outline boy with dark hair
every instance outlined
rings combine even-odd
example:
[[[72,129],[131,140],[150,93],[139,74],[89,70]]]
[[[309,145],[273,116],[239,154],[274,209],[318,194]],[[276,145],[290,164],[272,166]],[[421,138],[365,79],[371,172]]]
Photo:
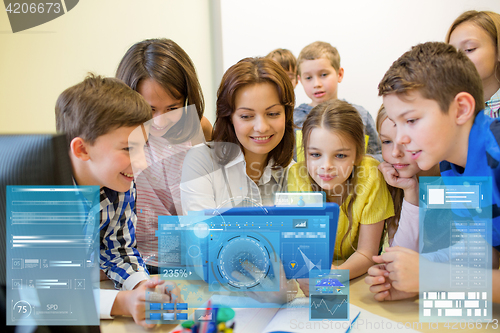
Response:
[[[145,294],[146,288],[153,288],[162,283],[155,280],[150,280],[143,260],[136,248],[135,230],[136,220],[135,205],[136,193],[134,183],[134,173],[138,172],[144,159],[143,150],[148,138],[143,124],[152,118],[151,108],[141,96],[118,79],[89,75],[84,81],[65,90],[59,97],[56,103],[56,127],[59,132],[65,132],[68,139],[75,183],[79,185],[96,185],[101,187],[100,196],[100,267],[121,291],[101,290],[100,303],[101,318],[109,318],[113,315],[132,315],[137,323],[145,326]]]
[[[297,60],[297,70],[298,78],[304,88],[305,93],[311,100],[310,104],[303,103],[294,110],[294,124],[301,128],[307,116],[314,107],[322,102],[338,98],[338,84],[341,83],[344,76],[344,70],[340,65],[340,56],[337,49],[330,44],[325,42],[318,41],[308,45],[302,49]],[[367,110],[358,105],[352,104],[357,110],[362,118],[365,129],[365,135],[368,136],[367,149],[367,153],[373,155],[376,159],[381,160],[381,144],[376,131],[376,127],[373,119]]]
[[[484,104],[481,79],[474,65],[462,51],[458,51],[452,46],[444,43],[430,42],[415,46],[392,64],[379,85],[379,94],[382,98],[389,117],[396,125],[397,133],[396,142],[404,145],[421,170],[427,170],[439,162],[442,176],[467,177],[479,176],[492,178],[493,187],[492,196],[492,225],[493,265],[498,264],[498,252],[500,248],[500,211],[494,208],[500,204],[500,122],[487,117],[481,110]],[[370,290],[374,293],[377,300],[399,299],[415,295],[418,291],[418,253],[401,247],[388,248],[384,255],[374,257],[375,261],[384,265],[370,267],[365,283],[371,284]],[[493,302],[500,302],[500,271],[493,269]]]

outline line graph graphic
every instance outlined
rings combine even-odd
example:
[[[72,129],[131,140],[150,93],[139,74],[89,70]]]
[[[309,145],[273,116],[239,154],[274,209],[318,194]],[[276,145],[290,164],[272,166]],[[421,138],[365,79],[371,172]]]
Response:
[[[325,319],[348,320],[348,295],[310,295],[310,314],[311,320],[318,319]]]

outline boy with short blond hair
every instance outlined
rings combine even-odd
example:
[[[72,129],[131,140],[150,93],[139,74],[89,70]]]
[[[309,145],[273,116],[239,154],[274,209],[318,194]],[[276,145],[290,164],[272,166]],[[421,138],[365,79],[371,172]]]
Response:
[[[130,154],[135,151],[133,156],[140,157],[147,139],[143,124],[152,118],[151,108],[141,96],[118,79],[89,75],[84,81],[65,90],[58,98],[55,109],[57,131],[66,133],[68,139],[70,156],[73,168],[74,180],[77,185],[96,185],[101,187],[100,196],[100,267],[121,291],[101,290],[100,305],[101,318],[111,318],[111,315],[132,315],[137,323],[145,326],[145,288],[152,288],[161,283],[150,279],[143,260],[136,248],[135,229],[137,219],[135,209],[136,190],[134,184],[134,173]],[[142,166],[137,163],[134,167],[135,171]]]
[[[291,51],[287,49],[279,48],[270,52],[266,57],[272,59],[278,63],[285,71],[289,77],[292,82],[294,89],[298,83],[297,78],[297,60]]]
[[[481,79],[474,65],[464,53],[447,44],[434,42],[416,45],[392,64],[379,85],[379,95],[383,97],[384,106],[390,119],[395,123],[397,131],[396,143],[405,145],[406,150],[412,154],[420,169],[427,170],[440,162],[441,175],[449,177],[491,177],[493,186],[492,197],[493,208],[500,205],[500,120],[487,117],[481,110],[484,105]],[[386,253],[373,259],[377,262],[387,265],[371,267],[366,281],[377,300],[399,299],[414,295],[418,292],[418,253],[408,249],[396,247],[388,249]],[[498,251],[500,251],[500,210],[492,208],[492,239],[494,264],[498,264]],[[493,302],[500,302],[500,271],[492,270]],[[386,276],[390,277],[391,281],[385,281]]]
[[[310,104],[303,103],[294,110],[294,123],[300,128],[313,107],[323,102],[338,98],[338,84],[341,83],[344,76],[344,70],[340,65],[340,56],[338,50],[330,44],[325,42],[318,41],[308,45],[302,49],[297,60],[297,74],[306,94],[311,100]],[[367,110],[358,105],[352,104],[360,114],[365,127],[365,133],[368,137],[367,153],[381,160],[381,144],[376,131],[376,127],[373,119]]]
[[[300,64],[305,60],[315,60],[324,57],[328,60],[331,65],[336,71],[339,75],[339,72],[343,77],[343,68],[340,67],[340,55],[337,49],[330,44],[325,42],[320,41],[316,41],[308,45],[302,49],[297,60],[297,72],[300,73]]]

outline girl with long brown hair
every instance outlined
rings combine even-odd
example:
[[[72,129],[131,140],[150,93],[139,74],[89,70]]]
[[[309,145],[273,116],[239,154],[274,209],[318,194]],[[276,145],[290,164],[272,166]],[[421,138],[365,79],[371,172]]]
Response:
[[[340,207],[340,211],[334,255],[334,259],[346,260],[337,268],[349,269],[350,278],[354,278],[365,273],[373,263],[371,258],[379,252],[384,225],[384,221],[394,215],[393,203],[385,182],[377,167],[379,163],[375,159],[364,155],[364,129],[362,120],[356,109],[348,103],[340,100],[335,100],[322,103],[312,109],[303,126],[303,145],[306,159],[305,163],[298,163],[290,169],[288,191],[325,191],[327,202],[336,202]],[[299,281],[304,292],[308,289]]]

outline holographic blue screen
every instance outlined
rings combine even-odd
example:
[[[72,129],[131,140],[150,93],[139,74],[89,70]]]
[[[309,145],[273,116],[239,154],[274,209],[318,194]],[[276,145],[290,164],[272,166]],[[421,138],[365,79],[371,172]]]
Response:
[[[23,186],[7,186],[7,234],[7,325],[99,325],[98,304],[98,292],[94,293],[99,287],[99,186],[39,186],[35,187]]]
[[[492,185],[490,177],[420,177],[419,211],[420,233],[419,288],[420,290],[419,315],[420,322],[482,321],[492,319],[492,287],[491,283],[492,255]]]

